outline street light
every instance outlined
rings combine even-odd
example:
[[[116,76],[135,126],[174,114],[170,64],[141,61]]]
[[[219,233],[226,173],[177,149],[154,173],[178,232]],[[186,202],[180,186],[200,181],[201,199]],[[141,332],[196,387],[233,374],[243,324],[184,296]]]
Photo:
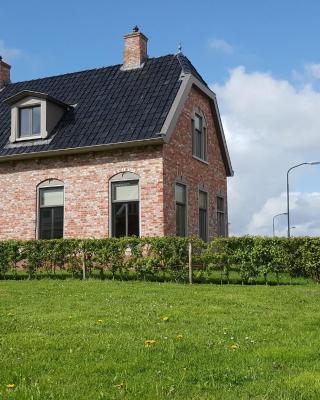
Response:
[[[275,218],[282,215],[287,215],[287,213],[280,213],[276,215],[273,217],[273,237],[275,237]]]
[[[290,237],[290,212],[289,193],[289,175],[290,171],[294,169],[303,165],[316,165],[320,164],[320,161],[309,161],[311,162],[306,162],[295,165],[288,169],[287,174],[287,235],[289,239]]]

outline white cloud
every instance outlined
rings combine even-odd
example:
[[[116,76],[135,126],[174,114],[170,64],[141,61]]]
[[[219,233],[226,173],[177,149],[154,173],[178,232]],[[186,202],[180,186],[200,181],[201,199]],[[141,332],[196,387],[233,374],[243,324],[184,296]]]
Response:
[[[306,64],[305,67],[306,72],[311,76],[316,79],[320,79],[320,64]]]
[[[11,48],[6,45],[4,41],[0,39],[0,54],[3,58],[4,60],[8,60],[8,61],[20,58],[23,54],[21,50],[16,48]]]
[[[310,86],[304,86],[300,89],[295,88],[289,81],[275,79],[271,74],[258,72],[248,73],[243,66],[230,71],[229,78],[224,85],[213,85],[213,89],[217,94],[234,170],[236,175],[229,180],[229,193],[230,231],[235,234],[272,234],[272,216],[286,210],[286,199],[284,195],[286,180],[286,172],[289,167],[299,162],[319,159],[320,139],[320,94]],[[297,208],[292,222],[296,227],[297,234],[320,234],[318,216],[320,212],[320,193],[295,193],[295,200],[292,206]],[[294,172],[291,179],[302,174],[308,176],[311,171],[301,168]],[[311,187],[317,190],[319,180],[313,179]]]
[[[320,237],[320,192],[314,192],[309,193],[299,192],[292,192],[290,195],[290,226],[292,227],[291,234],[293,236],[315,235]],[[253,215],[248,226],[248,231],[254,234],[261,235],[270,235],[272,227],[273,217],[280,212],[286,212],[286,193],[282,192],[278,197],[274,197],[267,199],[262,208]],[[275,232],[277,236],[287,236],[287,215],[275,217]]]
[[[224,53],[228,54],[232,54],[234,51],[234,49],[232,45],[231,45],[226,41],[222,39],[212,39],[209,43],[209,47],[216,50],[221,51]]]

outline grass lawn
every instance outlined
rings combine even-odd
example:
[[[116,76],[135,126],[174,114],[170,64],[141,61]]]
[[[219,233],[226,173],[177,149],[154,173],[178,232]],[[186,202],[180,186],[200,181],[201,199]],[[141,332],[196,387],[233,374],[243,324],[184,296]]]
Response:
[[[200,285],[189,286],[180,284],[106,281],[4,281],[0,282],[0,398],[21,400],[78,399],[94,400],[103,399],[267,399],[320,399],[320,287],[313,285],[280,286]],[[145,340],[156,340],[146,348]],[[15,384],[14,388],[8,389],[7,384]],[[169,321],[163,321],[163,316],[169,316]]]

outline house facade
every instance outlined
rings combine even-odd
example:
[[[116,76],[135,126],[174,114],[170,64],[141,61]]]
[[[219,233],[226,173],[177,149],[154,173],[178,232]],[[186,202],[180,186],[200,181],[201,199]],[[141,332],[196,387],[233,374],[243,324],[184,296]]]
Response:
[[[153,58],[147,56],[147,38],[136,27],[131,34],[125,35],[123,64],[25,82],[10,83],[10,66],[0,58],[0,239],[100,238],[110,236],[161,236],[166,235],[199,236],[205,240],[228,233],[227,178],[233,174],[215,95],[189,61],[182,53]]]

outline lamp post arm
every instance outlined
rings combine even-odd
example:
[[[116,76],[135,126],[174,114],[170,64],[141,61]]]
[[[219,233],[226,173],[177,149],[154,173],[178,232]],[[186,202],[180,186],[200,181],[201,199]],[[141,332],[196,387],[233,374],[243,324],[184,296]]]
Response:
[[[273,237],[275,237],[275,220],[277,217],[282,215],[286,215],[288,213],[278,213],[280,214],[276,214],[273,218]]]
[[[290,230],[290,210],[289,187],[289,175],[290,171],[294,169],[303,165],[310,165],[310,162],[305,162],[292,166],[292,167],[288,169],[287,174],[287,236],[289,239],[291,235]]]

